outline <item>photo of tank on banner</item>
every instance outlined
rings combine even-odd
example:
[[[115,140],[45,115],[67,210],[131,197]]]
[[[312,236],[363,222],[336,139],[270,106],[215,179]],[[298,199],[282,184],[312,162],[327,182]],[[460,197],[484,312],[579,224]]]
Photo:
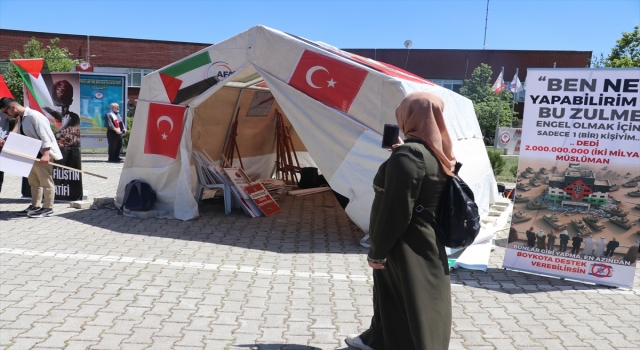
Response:
[[[522,131],[514,210],[511,220],[519,235],[510,239],[502,267],[604,285],[632,288],[640,244],[640,96],[640,69],[529,69],[527,73],[527,92]]]

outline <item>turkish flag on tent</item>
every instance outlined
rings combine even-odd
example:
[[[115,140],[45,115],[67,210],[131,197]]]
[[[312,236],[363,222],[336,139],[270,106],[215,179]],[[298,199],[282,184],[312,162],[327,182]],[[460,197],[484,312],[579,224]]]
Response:
[[[144,151],[145,154],[156,154],[161,155],[175,159],[178,151],[182,135],[184,114],[186,106],[155,103],[150,103],[148,115]]]
[[[347,112],[360,89],[367,75],[366,70],[311,51],[305,50],[302,55],[289,81],[289,85],[311,97],[327,105],[345,112]]]

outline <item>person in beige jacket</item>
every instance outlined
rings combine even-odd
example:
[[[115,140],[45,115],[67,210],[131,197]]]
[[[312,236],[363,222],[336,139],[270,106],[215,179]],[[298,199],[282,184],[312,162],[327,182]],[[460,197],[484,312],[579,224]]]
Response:
[[[39,155],[40,161],[34,163],[28,178],[31,189],[32,201],[31,205],[24,210],[17,213],[18,215],[39,218],[53,215],[53,205],[55,193],[55,187],[53,179],[53,161],[62,159],[62,155],[50,126],[48,119],[41,113],[21,105],[13,99],[9,98],[2,98],[0,101],[0,111],[17,120],[15,131],[25,136],[43,141]],[[44,202],[42,199],[44,194]]]

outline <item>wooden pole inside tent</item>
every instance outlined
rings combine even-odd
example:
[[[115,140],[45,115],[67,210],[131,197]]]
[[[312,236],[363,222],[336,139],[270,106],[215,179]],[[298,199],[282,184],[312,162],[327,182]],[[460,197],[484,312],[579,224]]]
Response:
[[[226,147],[226,151],[225,155],[228,160],[232,165],[234,157],[234,152],[236,152],[240,163],[241,168],[244,170],[243,164],[236,138],[238,134],[237,130],[238,128],[238,123],[239,117],[240,107],[238,107],[235,119],[231,126],[231,130]]]

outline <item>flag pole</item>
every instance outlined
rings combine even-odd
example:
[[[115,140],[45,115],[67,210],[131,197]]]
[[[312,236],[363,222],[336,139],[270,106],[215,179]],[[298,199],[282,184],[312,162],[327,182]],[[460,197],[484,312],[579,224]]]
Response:
[[[518,69],[517,67],[515,76],[516,78],[516,85],[514,88],[512,104],[512,108],[510,122],[510,127],[513,127],[513,118],[515,106],[515,101],[516,95],[518,92],[518,88],[517,83],[519,79],[518,77],[519,67]]]
[[[97,174],[82,170],[73,168],[63,165],[52,162],[49,162],[51,165],[62,168],[93,176],[105,179],[107,179],[107,177]],[[40,159],[26,155],[13,151],[5,149],[4,150],[3,148],[2,153],[6,153],[12,155],[38,162],[40,161]]]
[[[497,118],[496,128],[496,132],[499,127],[500,123],[501,112],[502,96],[502,91],[505,89],[501,89],[499,95],[499,108]],[[503,78],[504,81],[504,67],[502,67],[500,76],[501,75]]]

